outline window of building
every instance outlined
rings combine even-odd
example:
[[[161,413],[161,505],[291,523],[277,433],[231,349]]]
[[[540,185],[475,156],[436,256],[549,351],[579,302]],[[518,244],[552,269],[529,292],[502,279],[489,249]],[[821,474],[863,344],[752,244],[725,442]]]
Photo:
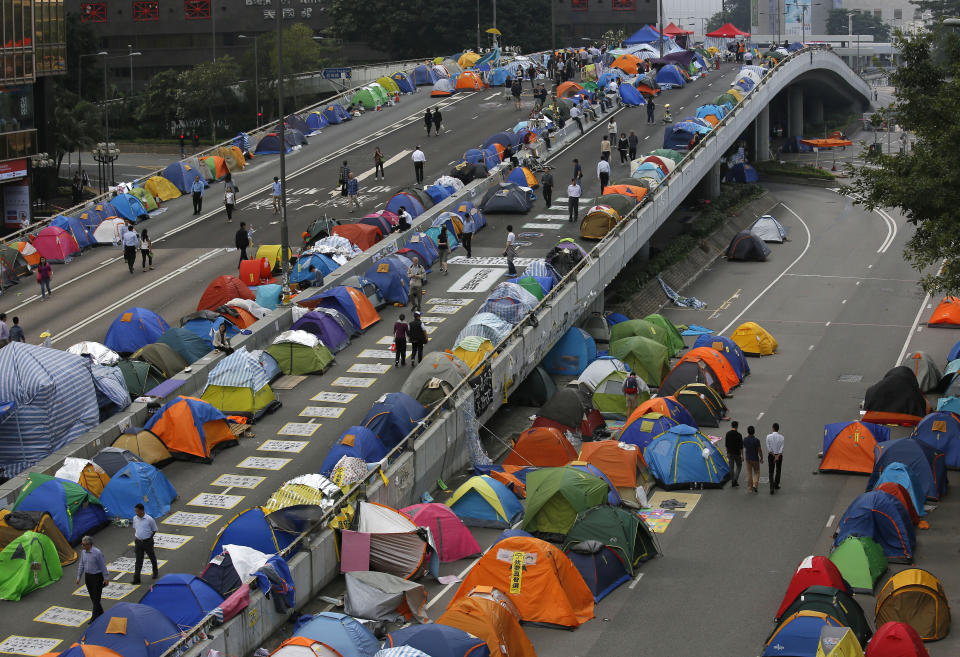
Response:
[[[902,8],[895,8],[894,11],[894,20],[902,20],[903,18],[903,12]]]
[[[880,9],[874,9],[873,12],[875,18],[882,20],[882,10]]]
[[[588,8],[588,0],[571,0],[571,9],[575,11],[586,11]]]
[[[614,11],[630,11],[635,9],[635,0],[611,0],[611,6]]]
[[[210,19],[211,15],[211,11],[210,0],[185,0],[185,18],[188,20],[193,20]]]
[[[107,22],[107,2],[87,2],[81,4],[81,20],[85,23],[103,23]]]
[[[133,19],[135,22],[158,21],[159,17],[159,2],[156,0],[134,0],[132,9]]]

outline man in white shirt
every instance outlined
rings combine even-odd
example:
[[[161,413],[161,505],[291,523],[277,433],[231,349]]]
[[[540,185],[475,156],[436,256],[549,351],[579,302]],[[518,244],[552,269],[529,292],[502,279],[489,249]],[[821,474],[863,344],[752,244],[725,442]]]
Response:
[[[570,109],[570,118],[575,121],[578,126],[580,130],[581,135],[585,134],[582,121],[580,117],[581,110],[576,105]]]
[[[132,521],[134,532],[135,566],[132,583],[136,585],[140,583],[141,573],[145,553],[149,558],[152,565],[152,578],[156,579],[158,575],[158,565],[154,548],[154,536],[158,530],[156,523],[153,517],[145,513],[144,505],[138,502],[135,506],[135,515]]]
[[[783,435],[779,433],[779,423],[772,423],[772,432],[766,436],[766,445],[768,453],[768,469],[771,495],[775,494],[775,491],[780,488],[782,457],[785,439]]]
[[[582,189],[577,178],[573,178],[568,186],[567,192],[568,198],[568,222],[574,222],[579,220],[579,201],[582,194]]]
[[[504,275],[511,277],[517,276],[517,272],[514,263],[514,258],[516,254],[516,248],[515,243],[516,237],[513,231],[513,226],[509,224],[506,228],[507,232],[506,244],[504,254],[507,258],[508,272]]]
[[[421,149],[419,145],[417,145],[411,156],[414,166],[417,184],[422,184],[424,177],[423,169],[426,158],[424,153]]]
[[[605,153],[604,156],[598,163],[597,168],[597,172],[600,189],[600,195],[603,195],[605,187],[609,184],[610,174],[610,164]]]
[[[139,236],[132,225],[128,223],[126,232],[124,232],[121,239],[124,250],[124,258],[128,265],[130,273],[134,274],[134,266],[136,259],[137,251],[140,243]]]

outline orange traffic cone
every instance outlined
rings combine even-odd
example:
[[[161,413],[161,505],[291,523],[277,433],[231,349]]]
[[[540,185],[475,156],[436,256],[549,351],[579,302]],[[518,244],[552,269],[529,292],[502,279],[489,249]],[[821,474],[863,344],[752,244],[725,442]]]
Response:
[[[398,104],[400,101],[399,93],[395,93],[395,95],[394,102]]]

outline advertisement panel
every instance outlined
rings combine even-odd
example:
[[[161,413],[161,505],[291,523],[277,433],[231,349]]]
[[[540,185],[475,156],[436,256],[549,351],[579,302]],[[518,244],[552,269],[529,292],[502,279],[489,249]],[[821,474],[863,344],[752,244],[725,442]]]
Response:
[[[6,229],[17,229],[28,226],[31,220],[30,215],[30,192],[27,179],[2,185],[3,193],[4,221]]]
[[[789,40],[793,41],[798,41],[802,39],[804,34],[811,34],[811,0],[792,0],[789,2],[785,3],[784,11],[785,13],[784,34],[789,37],[797,37]]]

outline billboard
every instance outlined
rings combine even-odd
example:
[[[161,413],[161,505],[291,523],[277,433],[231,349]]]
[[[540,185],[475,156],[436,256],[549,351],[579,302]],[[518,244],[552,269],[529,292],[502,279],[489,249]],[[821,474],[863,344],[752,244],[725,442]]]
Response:
[[[811,34],[811,15],[812,13],[811,0],[792,0],[785,3],[784,12],[784,35],[789,37],[794,35],[799,40],[806,34]]]

